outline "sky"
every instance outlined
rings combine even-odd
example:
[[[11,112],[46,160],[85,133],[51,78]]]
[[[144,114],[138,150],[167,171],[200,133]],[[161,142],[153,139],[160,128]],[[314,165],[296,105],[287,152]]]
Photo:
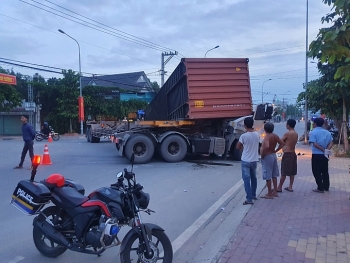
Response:
[[[165,51],[177,51],[179,55],[173,56],[165,66],[166,75],[165,80],[178,65],[182,57],[193,58],[201,58],[205,56],[209,58],[249,58],[249,65],[253,103],[261,103],[263,94],[263,102],[272,102],[274,97],[293,103],[303,88],[306,78],[306,14],[307,0],[180,0],[176,1],[162,0],[130,0],[126,1],[114,0],[1,0],[0,17],[0,60],[18,64],[29,63],[53,67],[53,72],[62,69],[72,69],[79,72],[79,55],[77,42],[58,31],[59,28],[79,42],[81,57],[81,69],[85,77],[94,74],[115,74],[140,71],[144,71],[150,80],[160,83],[161,53]],[[309,0],[308,31],[308,43],[315,39],[320,28],[330,26],[321,22],[321,18],[331,11],[331,7],[323,4],[322,0]],[[38,73],[46,78],[55,77],[60,78],[60,74],[25,68],[0,62],[2,68],[28,75]],[[308,81],[318,78],[318,70],[309,58],[308,63]]]

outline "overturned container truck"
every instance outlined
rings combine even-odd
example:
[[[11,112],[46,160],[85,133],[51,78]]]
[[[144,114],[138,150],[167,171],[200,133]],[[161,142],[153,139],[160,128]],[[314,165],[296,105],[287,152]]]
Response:
[[[188,154],[213,154],[225,157],[229,155],[240,161],[241,151],[235,148],[240,136],[245,131],[243,121],[246,116],[253,116],[255,120],[255,129],[260,130],[263,126],[264,121],[271,118],[272,106],[268,105],[259,105],[253,110],[248,64],[249,60],[245,58],[183,58],[180,63],[145,110],[145,116],[143,121],[135,122],[130,129],[114,133],[113,140],[119,152],[130,160],[132,154],[135,153],[135,163],[146,163],[150,161],[156,151],[168,162],[179,162]]]

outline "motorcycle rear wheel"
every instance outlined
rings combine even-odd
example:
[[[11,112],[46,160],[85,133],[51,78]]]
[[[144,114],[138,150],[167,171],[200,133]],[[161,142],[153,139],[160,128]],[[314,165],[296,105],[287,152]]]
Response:
[[[38,141],[42,141],[43,139],[42,135],[38,134],[35,135],[35,140]]]
[[[125,248],[120,256],[121,263],[139,262],[142,263],[172,263],[173,255],[171,242],[167,236],[163,231],[156,229],[152,229],[152,239],[149,244],[153,253],[152,257],[147,257],[144,252],[143,244],[140,243],[139,235],[137,233],[133,234],[126,244]]]
[[[58,141],[60,138],[59,134],[54,134],[52,137],[52,138],[54,141]]]
[[[39,252],[45,256],[51,258],[55,258],[64,253],[64,252],[68,249],[51,241],[44,235],[38,227],[34,226],[33,229],[33,237],[34,243]],[[54,225],[62,223],[63,220],[63,216],[61,212],[57,207],[53,206],[49,207],[42,211],[45,215]]]

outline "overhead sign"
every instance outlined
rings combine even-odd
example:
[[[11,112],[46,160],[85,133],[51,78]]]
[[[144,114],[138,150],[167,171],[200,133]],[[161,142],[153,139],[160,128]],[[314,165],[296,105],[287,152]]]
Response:
[[[16,76],[0,73],[0,83],[7,84],[16,85]]]

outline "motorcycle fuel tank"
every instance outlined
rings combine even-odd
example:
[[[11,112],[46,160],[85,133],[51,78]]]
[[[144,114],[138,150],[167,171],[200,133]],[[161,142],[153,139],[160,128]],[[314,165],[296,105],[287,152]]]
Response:
[[[106,203],[113,202],[117,203],[123,207],[124,202],[123,201],[123,192],[120,191],[116,189],[114,189],[107,187],[103,187],[96,190],[89,195],[89,199],[93,200],[97,199],[102,201]]]

